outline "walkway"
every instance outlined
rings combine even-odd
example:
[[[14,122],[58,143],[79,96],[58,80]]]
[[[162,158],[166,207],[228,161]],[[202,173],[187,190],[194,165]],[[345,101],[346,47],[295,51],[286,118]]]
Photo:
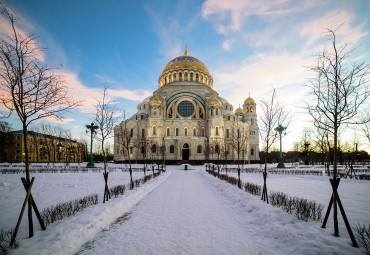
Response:
[[[230,210],[215,191],[213,185],[197,170],[184,171],[174,170],[168,180],[156,189],[134,208],[130,215],[125,215],[118,224],[112,226],[111,230],[103,233],[94,241],[86,245],[85,250],[78,254],[246,254],[245,249],[253,250],[253,242],[246,240],[247,230],[242,228],[234,219],[235,218]]]
[[[169,170],[173,172],[168,179],[147,196],[128,213],[119,218],[111,227],[83,246],[78,254],[158,254],[162,255],[173,254],[332,254],[360,254],[360,250],[352,248],[339,238],[335,238],[319,227],[319,223],[311,222],[307,223],[300,221],[279,209],[261,202],[260,198],[246,193],[199,170]]]

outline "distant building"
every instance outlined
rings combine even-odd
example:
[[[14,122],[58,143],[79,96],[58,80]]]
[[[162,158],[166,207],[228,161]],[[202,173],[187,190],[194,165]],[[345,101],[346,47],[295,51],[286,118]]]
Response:
[[[29,162],[81,162],[83,161],[86,150],[85,146],[77,141],[65,138],[48,135],[31,131],[28,131],[28,142]],[[24,147],[24,142],[23,130],[18,130],[20,131],[4,132],[0,136],[0,143],[2,143],[0,162],[25,162]]]
[[[164,158],[166,162],[175,163],[186,161],[201,163],[206,161],[227,160],[232,161],[237,160],[247,162],[259,160],[259,132],[257,124],[256,105],[255,100],[249,97],[244,101],[243,108],[237,108],[235,112],[232,104],[220,96],[213,88],[213,79],[206,66],[198,59],[189,55],[185,49],[184,55],[171,60],[164,69],[158,80],[159,88],[149,97],[143,100],[137,107],[137,113],[124,122],[115,127],[114,152],[114,161],[121,162],[128,158],[120,140],[124,135],[123,129],[125,125],[131,138],[129,149],[131,159],[138,162],[148,159],[159,159]]]

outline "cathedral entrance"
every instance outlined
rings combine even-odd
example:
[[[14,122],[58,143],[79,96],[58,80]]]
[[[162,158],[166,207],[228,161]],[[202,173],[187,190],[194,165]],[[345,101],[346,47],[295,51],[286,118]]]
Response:
[[[184,144],[183,146],[182,153],[182,160],[189,160],[189,146],[188,144]]]

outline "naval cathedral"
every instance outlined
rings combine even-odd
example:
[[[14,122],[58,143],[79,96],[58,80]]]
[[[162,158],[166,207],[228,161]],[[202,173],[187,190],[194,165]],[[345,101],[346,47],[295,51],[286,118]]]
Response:
[[[132,162],[141,162],[145,160],[162,159],[169,163],[179,163],[183,161],[195,163],[202,163],[208,161],[226,160],[230,162],[240,161],[249,162],[259,160],[259,135],[257,123],[256,106],[255,100],[248,96],[243,105],[234,111],[233,105],[219,95],[213,88],[213,79],[206,66],[198,59],[189,55],[186,49],[184,55],[175,58],[169,62],[163,70],[158,80],[158,89],[149,97],[143,100],[137,107],[137,112],[128,119],[122,122],[114,128],[114,162],[122,162],[128,160],[128,154]]]

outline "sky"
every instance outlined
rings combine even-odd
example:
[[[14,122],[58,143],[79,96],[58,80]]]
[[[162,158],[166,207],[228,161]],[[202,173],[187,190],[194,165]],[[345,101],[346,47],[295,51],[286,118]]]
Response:
[[[258,103],[271,97],[273,88],[277,89],[277,97],[292,114],[293,119],[283,140],[283,150],[291,150],[294,142],[301,140],[303,129],[312,125],[311,118],[305,109],[305,102],[309,101],[307,83],[314,75],[308,71],[307,66],[315,65],[315,55],[330,45],[325,28],[335,29],[340,26],[337,32],[339,44],[346,43],[357,50],[351,55],[357,60],[370,62],[370,1],[352,0],[311,0],[307,1],[285,0],[216,0],[198,1],[194,0],[142,1],[88,1],[6,0],[5,4],[19,18],[17,28],[26,34],[33,33],[37,35],[37,42],[44,50],[40,60],[46,64],[56,68],[63,76],[72,96],[77,100],[82,100],[81,106],[66,114],[63,122],[50,119],[46,120],[70,130],[76,139],[86,136],[86,124],[91,123],[94,113],[94,106],[101,97],[103,87],[109,87],[109,94],[120,111],[125,110],[130,115],[134,114],[138,103],[158,89],[158,78],[166,64],[177,56],[183,55],[186,43],[189,54],[201,60],[208,68],[214,80],[213,89],[233,104],[235,110],[249,95],[257,101],[257,114],[261,112]],[[346,130],[342,140],[352,141],[355,135],[360,141],[361,148],[370,151],[361,137],[359,126]],[[10,25],[0,17],[0,37],[5,35]],[[15,129],[22,129],[19,120],[14,116],[8,120]]]

